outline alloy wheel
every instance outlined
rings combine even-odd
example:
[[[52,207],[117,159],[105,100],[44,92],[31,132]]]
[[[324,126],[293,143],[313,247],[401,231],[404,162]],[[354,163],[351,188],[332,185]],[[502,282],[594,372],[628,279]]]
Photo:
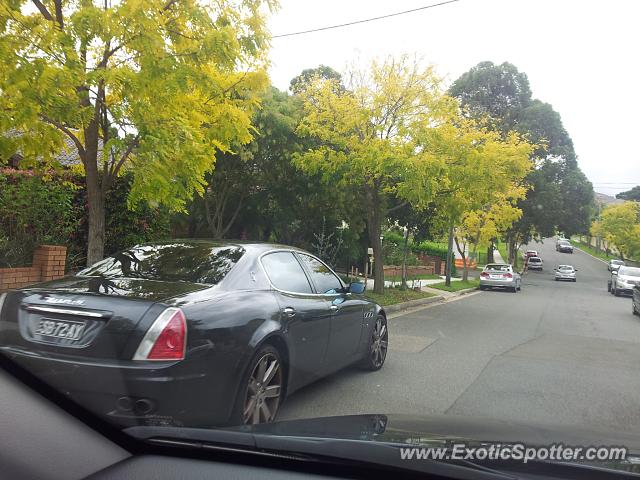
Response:
[[[375,368],[379,368],[384,362],[386,357],[388,346],[388,332],[386,322],[383,316],[378,316],[372,335],[370,354],[372,364]]]
[[[248,381],[245,399],[242,413],[243,423],[248,424],[268,423],[274,420],[278,410],[281,398],[282,390],[282,369],[279,360],[276,355],[270,352],[265,352],[256,363],[250,376]]]

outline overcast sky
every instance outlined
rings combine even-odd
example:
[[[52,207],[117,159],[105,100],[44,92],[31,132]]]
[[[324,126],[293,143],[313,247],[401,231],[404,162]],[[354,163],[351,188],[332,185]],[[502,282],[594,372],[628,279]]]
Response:
[[[271,54],[271,77],[276,87],[287,90],[290,80],[304,69],[326,64],[342,72],[346,64],[358,58],[365,61],[374,57],[407,53],[420,55],[427,62],[435,65],[439,74],[449,83],[480,61],[510,62],[528,75],[534,97],[551,104],[560,113],[565,127],[573,139],[581,168],[593,183],[596,191],[613,195],[640,183],[640,151],[636,145],[640,135],[638,117],[640,113],[640,68],[638,64],[640,40],[640,2],[635,0],[460,0],[459,2],[383,20],[310,34],[273,39]],[[272,34],[276,35],[353,21],[437,3],[440,0],[280,0],[281,8],[269,21]]]

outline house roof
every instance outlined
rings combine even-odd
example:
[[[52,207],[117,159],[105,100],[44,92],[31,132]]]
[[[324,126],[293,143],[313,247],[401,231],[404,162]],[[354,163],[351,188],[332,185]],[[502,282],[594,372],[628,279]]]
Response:
[[[82,164],[78,150],[72,139],[65,135],[63,135],[64,148],[53,158],[63,166],[69,167]],[[23,132],[17,129],[12,129],[4,133],[5,137],[13,138],[21,136]],[[102,139],[98,139],[98,162],[100,162],[102,158],[103,148],[103,144]],[[20,155],[20,158],[22,158],[21,152],[17,150],[16,155]]]

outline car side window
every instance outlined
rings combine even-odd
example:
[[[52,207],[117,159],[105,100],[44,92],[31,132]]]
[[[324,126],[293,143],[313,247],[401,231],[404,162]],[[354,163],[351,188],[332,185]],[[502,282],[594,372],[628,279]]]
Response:
[[[272,284],[278,289],[290,292],[299,293],[313,293],[309,281],[300,264],[292,252],[275,252],[263,256],[261,260],[267,274]]]
[[[311,278],[319,293],[324,294],[332,294],[340,292],[343,287],[337,276],[324,264],[311,256],[304,254],[298,254],[303,263],[307,268],[310,274]]]

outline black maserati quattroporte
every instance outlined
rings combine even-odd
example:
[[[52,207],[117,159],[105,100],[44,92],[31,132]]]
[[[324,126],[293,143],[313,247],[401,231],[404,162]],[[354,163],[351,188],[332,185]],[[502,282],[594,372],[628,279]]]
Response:
[[[322,261],[305,251],[281,245],[186,240],[140,245],[112,256],[72,276],[0,294],[0,351],[81,405],[122,425],[157,424],[203,426],[272,422],[286,396],[302,386],[356,362],[369,370],[381,369],[387,353],[388,334],[385,314],[381,307],[363,297],[364,283],[346,284]]]

